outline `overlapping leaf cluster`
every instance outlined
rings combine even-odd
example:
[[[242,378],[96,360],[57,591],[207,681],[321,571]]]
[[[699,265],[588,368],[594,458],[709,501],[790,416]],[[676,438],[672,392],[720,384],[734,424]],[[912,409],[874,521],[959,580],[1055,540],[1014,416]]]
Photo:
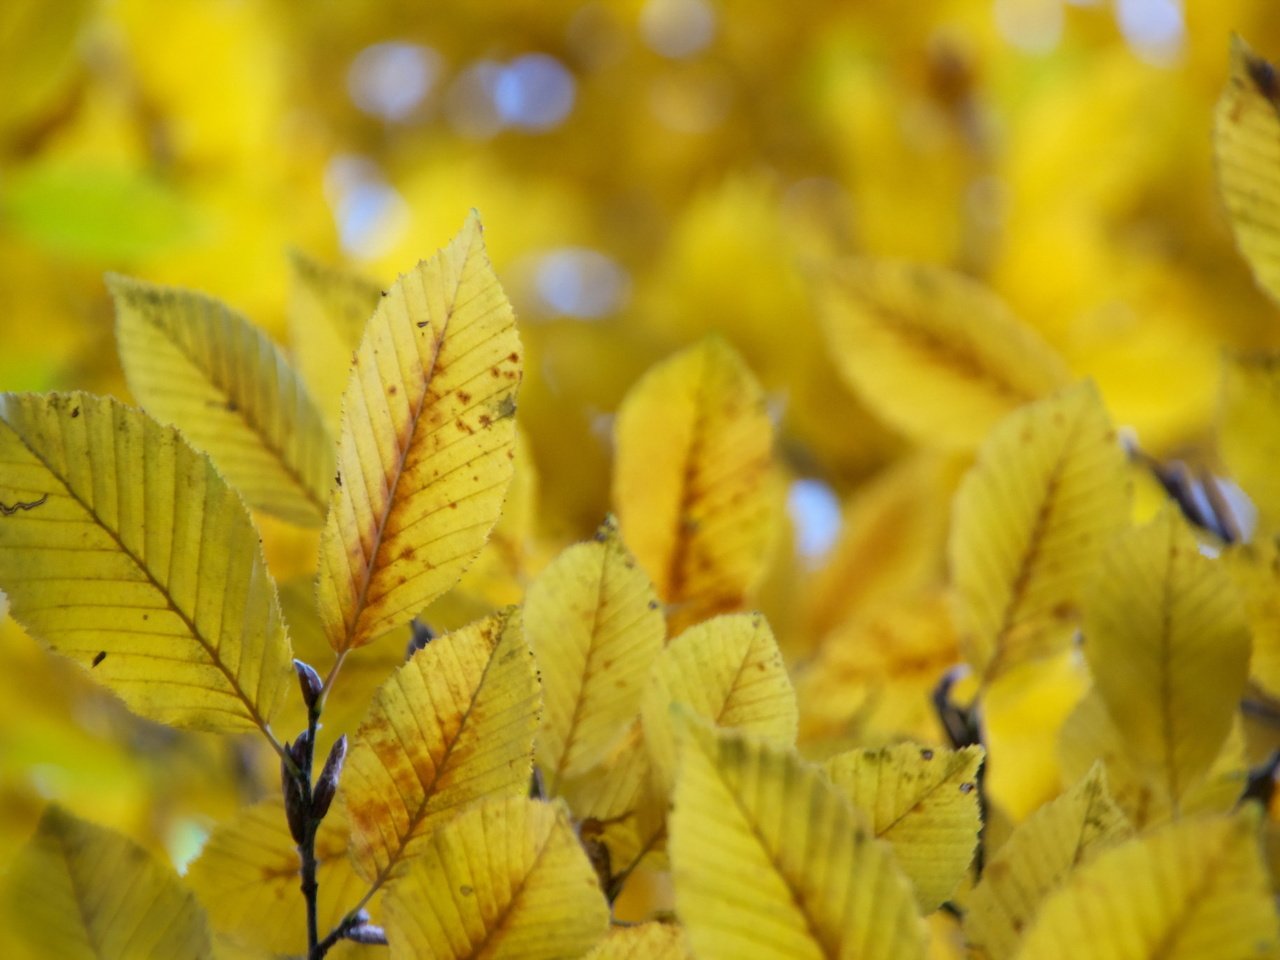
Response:
[[[941,268],[870,259],[832,264],[815,277],[825,334],[851,390],[888,423],[927,449],[865,495],[798,614],[818,640],[793,671],[757,601],[783,521],[778,450],[766,395],[746,362],[726,340],[709,336],[651,369],[630,389],[614,420],[613,512],[590,541],[564,546],[538,540],[531,517],[533,463],[515,425],[523,350],[473,217],[449,246],[384,290],[298,256],[293,321],[298,366],[247,320],[209,297],[113,278],[124,372],[143,410],[90,394],[0,394],[0,580],[14,617],[51,648],[78,661],[140,715],[185,729],[252,735],[279,755],[284,790],[218,824],[183,879],[123,836],[50,807],[4,883],[12,929],[32,955],[247,957],[387,950],[393,957],[792,958],[1276,956],[1280,945],[1268,857],[1276,764],[1249,771],[1240,702],[1264,708],[1277,693],[1276,500],[1266,459],[1280,428],[1273,359],[1250,356],[1224,360],[1222,457],[1260,511],[1252,538],[1217,477],[1197,481],[1122,444],[1099,392],[983,286]],[[1280,230],[1256,213],[1258,195],[1280,204],[1266,151],[1280,133],[1274,73],[1240,45],[1217,133],[1223,184],[1245,254],[1266,289]],[[270,575],[251,509],[319,530],[312,609]],[[1039,797],[1018,765],[1020,699],[1057,684],[1055,777]],[[350,376],[340,401],[322,392],[349,353]]]

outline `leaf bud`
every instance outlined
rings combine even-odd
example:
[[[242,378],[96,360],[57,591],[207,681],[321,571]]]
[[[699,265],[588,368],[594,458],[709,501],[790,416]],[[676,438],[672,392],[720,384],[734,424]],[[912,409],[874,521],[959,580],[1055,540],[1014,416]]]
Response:
[[[311,816],[317,821],[323,819],[328,811],[336,792],[341,774],[347,748],[347,739],[345,733],[333,744],[320,775],[313,788]]]
[[[308,664],[295,658],[292,663],[298,677],[304,702],[309,710],[313,710],[318,702],[323,690],[323,682],[318,673]]]

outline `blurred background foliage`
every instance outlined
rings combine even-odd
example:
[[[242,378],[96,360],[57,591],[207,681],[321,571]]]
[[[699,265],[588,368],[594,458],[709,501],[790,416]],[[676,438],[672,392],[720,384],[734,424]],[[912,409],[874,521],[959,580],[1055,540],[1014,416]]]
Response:
[[[806,739],[875,742],[905,735],[938,738],[925,693],[957,656],[942,593],[946,505],[964,463],[912,447],[867,412],[837,374],[822,338],[806,278],[835,256],[890,256],[947,264],[988,283],[1082,375],[1095,377],[1115,418],[1151,453],[1211,464],[1210,431],[1222,349],[1280,348],[1280,326],[1234,249],[1213,181],[1210,136],[1213,103],[1226,79],[1230,31],[1240,31],[1263,56],[1280,52],[1280,6],[1263,0],[948,0],[779,3],[756,0],[514,0],[493,4],[251,0],[5,0],[0,18],[0,390],[89,389],[128,397],[114,352],[112,311],[102,277],[108,269],[215,294],[285,340],[292,249],[386,282],[453,236],[471,207],[482,212],[491,255],[519,316],[528,359],[519,415],[537,467],[537,535],[544,555],[591,532],[608,510],[611,418],[624,392],[652,362],[714,330],[740,349],[768,392],[789,485],[791,535],[759,600],[796,666]],[[0,622],[0,862],[6,861],[51,798],[186,861],[212,823],[265,788],[255,748],[171,732],[133,720],[71,665],[46,655],[10,621]],[[1032,784],[992,780],[997,801],[1016,818],[1057,788],[1059,772],[1043,741],[1079,697],[1078,673],[1023,686],[1040,719],[992,720],[993,754],[1022,758]],[[315,536],[263,521],[272,564],[281,580],[309,575]]]

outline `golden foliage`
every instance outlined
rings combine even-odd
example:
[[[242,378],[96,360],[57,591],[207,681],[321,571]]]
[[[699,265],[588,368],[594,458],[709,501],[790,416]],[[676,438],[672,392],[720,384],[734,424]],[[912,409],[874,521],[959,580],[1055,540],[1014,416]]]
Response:
[[[147,956],[189,957],[193,960],[209,960],[213,956],[205,918],[191,893],[183,889],[171,868],[160,863],[125,836],[76,818],[52,805],[45,813],[35,836],[12,864],[7,879],[8,917],[33,955],[74,960],[127,960]]]
[[[485,255],[479,221],[473,216],[449,246],[394,284],[373,315],[356,356],[351,381],[344,398],[338,469],[322,543],[317,597],[333,648],[339,652],[363,645],[408,620],[453,585],[480,550],[497,519],[512,473],[516,395],[521,371],[520,347],[511,310]]]
[[[613,498],[624,537],[671,611],[672,633],[712,615],[741,609],[762,578],[777,525],[778,500],[772,472],[773,434],[760,387],[740,356],[720,338],[709,338],[655,367],[631,389],[618,411]]]
[[[734,733],[719,734],[686,715],[670,842],[678,911],[698,958],[733,958],[756,960],[835,957],[898,960],[924,956],[924,937],[909,882],[886,847],[876,842],[840,793],[816,770],[782,747]]]
[[[266,569],[257,535],[243,503],[204,456],[193,450],[177,432],[114,400],[85,394],[15,395],[0,395],[0,502],[26,505],[0,523],[0,586],[8,593],[12,615],[46,643],[87,666],[140,714],[175,725],[210,730],[267,729],[287,679],[290,653],[274,585]],[[133,472],[137,463],[148,464],[147,482],[139,485]]]
[[[352,855],[361,873],[376,888],[403,871],[423,850],[432,831],[475,800],[525,793],[531,771],[533,740],[538,720],[538,688],[529,651],[523,640],[518,613],[504,612],[432,641],[379,689],[353,741],[344,776],[342,794],[352,826]]]
[[[393,959],[429,956],[443,960],[475,958],[549,960],[580,955],[605,935],[609,926],[607,906],[595,882],[593,871],[561,807],[512,797],[476,806],[436,832],[427,843],[423,858],[390,888],[387,903],[387,929]]]
[[[1063,650],[1077,622],[1081,595],[1108,537],[1125,521],[1128,499],[1123,457],[1095,387],[1085,382],[1014,412],[992,431],[956,495],[949,554],[958,596],[958,623],[967,660],[986,681],[1024,660]]]
[[[116,304],[119,351],[131,391],[152,416],[177,425],[196,448],[204,450],[250,505],[305,526],[321,525],[334,469],[332,442],[311,399],[280,350],[246,320],[215,300],[191,292],[161,288],[123,277],[111,277],[108,282]]]

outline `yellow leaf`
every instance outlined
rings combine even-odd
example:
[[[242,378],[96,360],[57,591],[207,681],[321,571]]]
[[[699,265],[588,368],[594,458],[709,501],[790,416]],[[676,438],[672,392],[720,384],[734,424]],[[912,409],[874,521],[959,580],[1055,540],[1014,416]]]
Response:
[[[217,826],[188,870],[187,882],[207,911],[213,928],[237,946],[280,954],[303,954],[307,944],[306,909],[299,887],[300,860],[295,842],[289,834],[283,802],[275,799],[241,809],[234,818]],[[317,915],[321,936],[338,923],[359,899],[366,886],[354,870],[349,854],[349,827],[339,808],[333,808],[322,822],[316,836],[318,896]]]
[[[523,617],[526,638],[539,664],[546,712],[537,739],[537,758],[549,794],[556,795],[562,778],[573,776],[601,761],[637,713],[643,685],[655,657],[662,651],[666,624],[652,585],[625,547],[611,518],[600,528],[595,541],[571,546],[549,565],[528,590]]]
[[[380,302],[366,330],[343,402],[343,425],[338,458],[339,480],[333,491],[321,546],[318,602],[333,648],[341,652],[367,643],[415,615],[454,584],[480,551],[497,519],[512,474],[515,398],[521,374],[521,354],[513,315],[485,253],[478,219],[473,216],[449,246],[398,280]]]
[[[992,292],[962,275],[934,266],[901,261],[847,261],[836,266],[822,288],[823,316],[827,337],[840,372],[870,408],[913,440],[933,448],[973,450],[996,423],[1012,411],[1071,382],[1066,365],[1032,329],[1022,324]]]
[[[712,336],[652,368],[628,393],[618,411],[615,432],[616,453],[613,499],[625,540],[654,583],[659,597],[672,608],[672,633],[717,613],[740,610],[763,576],[780,515],[772,458],[772,431],[761,388],[738,354],[725,342]]]
[[[1271,697],[1280,699],[1280,545],[1274,536],[1261,536],[1251,543],[1232,545],[1223,554],[1226,568],[1239,591],[1251,629],[1252,639],[1250,675]]]
[[[1272,354],[1251,356],[1228,355],[1223,358],[1219,393],[1217,437],[1219,451],[1230,474],[1246,492],[1270,524],[1280,523],[1280,483],[1275,466],[1280,457],[1280,356]]]
[[[680,926],[668,923],[648,922],[633,926],[614,928],[606,939],[585,956],[582,960],[685,960],[690,956],[684,932]]]
[[[924,929],[918,919],[912,889],[886,846],[875,841],[845,798],[813,767],[784,747],[738,735],[718,734],[696,720],[686,719],[671,827],[670,854],[673,866],[677,910],[698,960],[800,960],[826,958],[902,960],[924,957]]]
[[[1231,38],[1231,76],[1219,99],[1215,113],[1214,146],[1219,186],[1239,249],[1252,270],[1259,286],[1274,299],[1280,299],[1280,113],[1280,84],[1271,63],[1255,55],[1239,35]]]
[[[1096,762],[1088,775],[1068,791],[1032,814],[987,863],[980,882],[964,901],[964,927],[967,940],[979,957],[1004,960],[1013,956],[1023,933],[1031,924],[1043,899],[1061,884],[1068,874],[1101,850],[1127,838],[1132,832],[1124,815],[1110,797],[1102,765]]]
[[[430,832],[470,803],[484,798],[527,793],[532,764],[533,740],[538,721],[538,688],[532,658],[523,640],[518,614],[506,611],[431,641],[380,688],[352,743],[343,772],[341,792],[352,824],[353,856],[360,872],[376,887],[403,871],[407,863],[423,854]]]
[[[154,418],[177,425],[194,446],[206,452],[250,505],[300,525],[320,526],[334,469],[333,442],[307,392],[283,354],[261,330],[217,300],[188,291],[151,285],[124,277],[110,276],[107,282],[116,303],[119,353],[132,393]]]
[[[178,726],[228,732],[267,727],[281,695],[291,686],[290,649],[257,534],[241,499],[230,489],[205,456],[194,451],[177,432],[112,399],[78,394],[0,395],[0,540],[0,587],[8,593],[13,617],[36,637],[88,667],[138,714]]]
[[[1130,758],[1153,778],[1176,815],[1184,794],[1205,774],[1222,747],[1244,691],[1249,661],[1249,634],[1240,603],[1223,565],[1202,554],[1195,538],[1174,508],[1168,507],[1150,524],[1119,536],[1104,555],[1085,608],[1085,651],[1097,690],[1124,739]]]
[[[833,757],[822,765],[833,785],[865,815],[872,834],[892,845],[896,861],[913,884],[922,913],[930,913],[953,894],[972,861],[981,824],[976,779],[984,754],[977,746],[954,751],[902,744],[875,750],[856,750]]]
[[[427,843],[422,860],[388,890],[386,927],[392,960],[466,960],[483,957],[487,960],[555,960],[579,956],[607,934],[610,913],[591,867],[561,807],[514,797],[474,807],[437,831]]]
[[[42,818],[35,836],[16,858],[9,870],[7,894],[11,919],[23,941],[39,956],[67,960],[134,960],[145,957],[212,958],[212,949],[205,917],[191,893],[183,889],[172,869],[160,863],[126,836],[76,818],[58,808],[49,807]]]
[[[671,705],[682,704],[692,713],[720,727],[735,728],[789,745],[795,743],[798,721],[795,694],[772,632],[762,614],[736,614],[717,617],[693,627],[672,641],[656,660],[640,703],[644,734],[656,779],[663,793],[670,792],[676,769],[676,735]]]
[[[1259,852],[1256,816],[1245,814],[1188,819],[1126,842],[1103,853],[1073,873],[1062,887],[1045,901],[1017,956],[1023,960],[1156,960],[1162,958],[1201,960],[1273,957],[1280,944],[1275,910]]]
[[[942,735],[930,697],[940,678],[958,659],[957,639],[949,606],[939,586],[891,602],[875,604],[869,611],[832,631],[824,640],[816,655],[799,668],[794,679],[801,712],[799,739],[805,743],[826,739],[852,738],[851,742],[913,738],[932,740]]]
[[[290,343],[297,360],[297,365],[328,425],[334,428],[340,427],[342,393],[346,385],[355,350],[359,344],[366,325],[381,297],[381,288],[375,282],[351,271],[328,266],[298,251],[292,251],[290,258],[292,284],[288,305]]]
[[[1127,521],[1128,497],[1124,458],[1095,387],[1083,382],[1011,414],[993,430],[957,493],[949,549],[950,563],[957,590],[957,618],[966,659],[987,682],[1022,660],[1046,656],[1066,648],[1075,628],[1080,598],[1108,537]]]

